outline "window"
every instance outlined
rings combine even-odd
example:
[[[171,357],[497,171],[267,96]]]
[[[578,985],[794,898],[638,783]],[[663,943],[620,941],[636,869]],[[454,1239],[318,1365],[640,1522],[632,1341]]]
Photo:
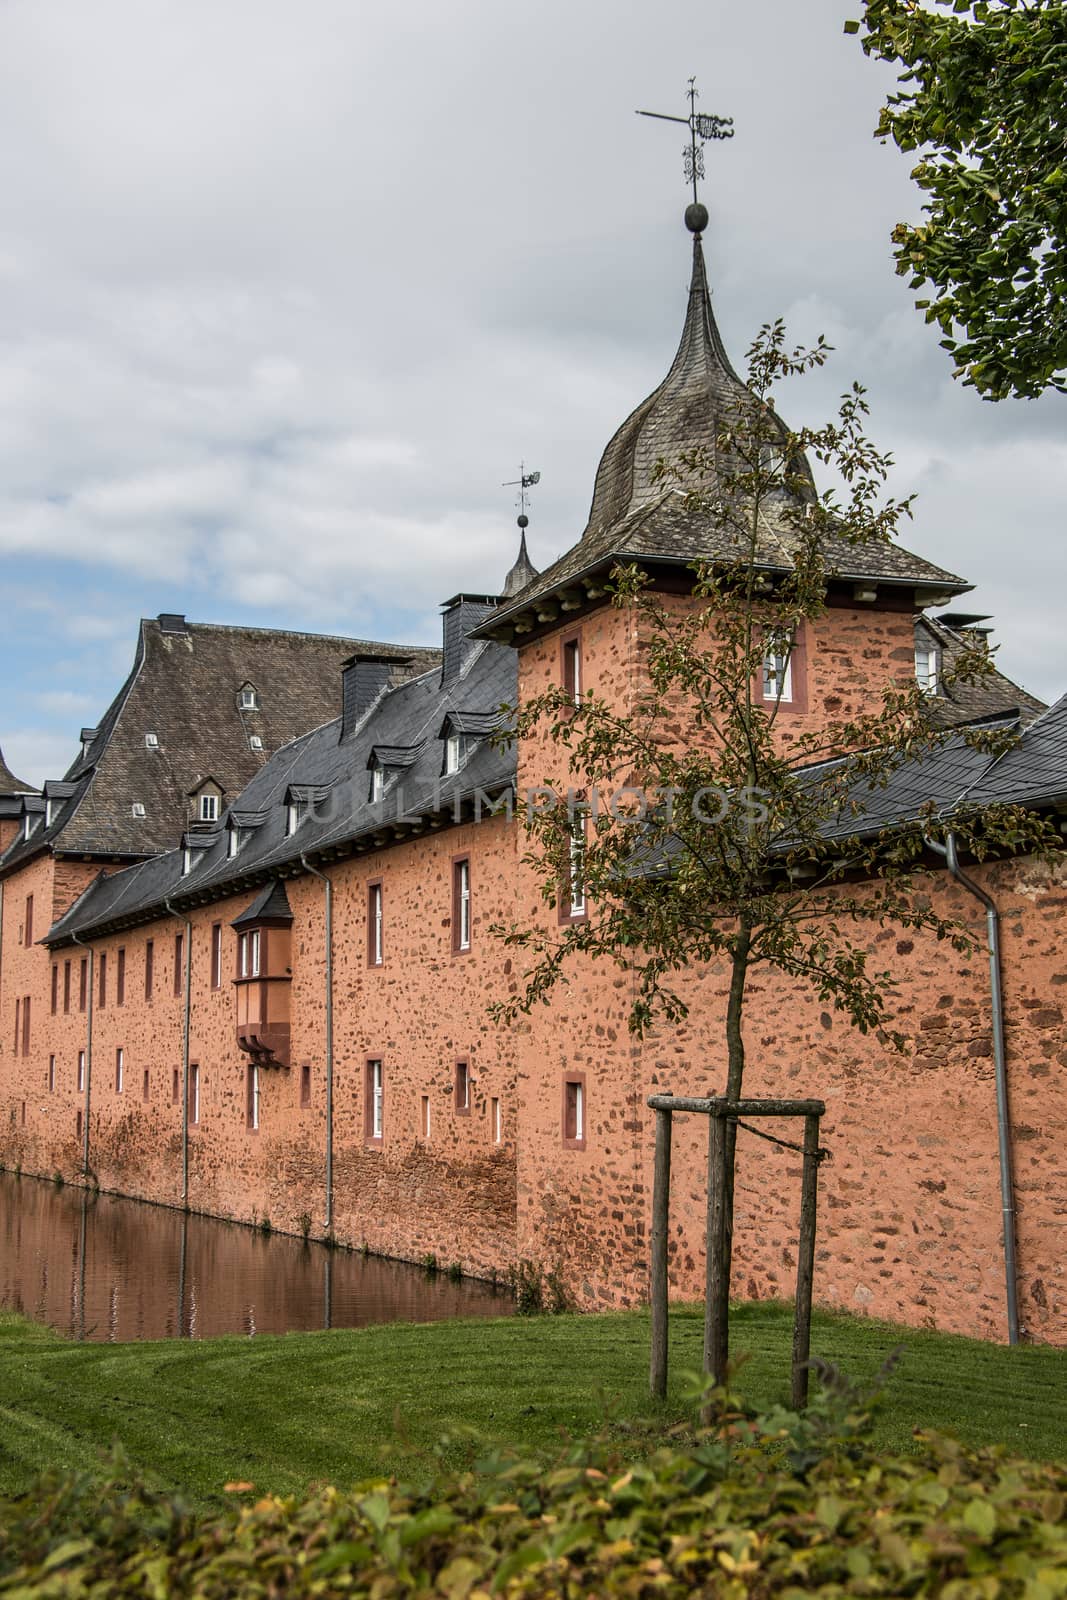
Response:
[[[198,813],[200,822],[214,822],[218,819],[219,811],[219,797],[213,793],[204,793],[200,795]]]
[[[186,846],[183,850],[182,865],[182,875],[188,875],[192,867],[192,851],[190,847]]]
[[[586,839],[584,818],[576,817],[572,826],[569,844],[569,871],[560,902],[560,921],[583,918],[586,914],[587,908],[585,877]]]
[[[15,1005],[14,1024],[13,1053],[17,1055],[19,1053],[21,1034],[21,997],[16,997]]]
[[[149,1069],[145,1068],[143,1072],[143,1085],[142,1096],[144,1101],[150,1100],[150,1074]]]
[[[425,1140],[430,1139],[431,1129],[431,1118],[430,1099],[428,1095],[422,1095],[421,1100],[420,1125],[421,1137]]]
[[[198,1125],[200,1121],[200,1089],[199,1064],[190,1064],[188,1119],[190,1125]]]
[[[935,647],[927,645],[916,645],[914,655],[916,680],[921,691],[926,694],[937,694],[939,685],[939,652]]]
[[[263,750],[263,742],[261,736],[257,734],[252,734],[249,739],[249,746],[252,751],[257,752]]]
[[[24,919],[24,944],[27,948],[33,944],[33,928],[34,898],[32,894],[26,897]]]
[[[107,970],[107,957],[106,952],[100,952],[98,959],[98,1006],[102,1009],[106,1007],[106,994],[107,984],[106,980]]]
[[[124,1091],[124,1050],[120,1046],[116,1051],[115,1068],[115,1091],[120,1094]]]
[[[793,702],[793,683],[792,640],[780,636],[771,636],[765,643],[762,665],[762,693],[764,701],[781,701],[789,703]]]
[[[79,1011],[85,1012],[87,1005],[88,981],[88,959],[84,957],[80,961],[79,974]]]
[[[174,976],[173,983],[175,996],[181,995],[183,991],[184,979],[183,965],[184,947],[184,934],[180,932],[174,935]]]
[[[471,949],[471,885],[469,856],[455,859],[453,866],[453,895],[452,918],[453,953],[465,953]]]
[[[257,693],[254,687],[250,684],[245,684],[239,692],[238,703],[241,711],[254,711],[259,709]]]
[[[386,769],[380,766],[374,766],[371,772],[371,791],[370,798],[372,803],[381,801],[384,797],[387,785],[387,774]]]
[[[86,1054],[84,1050],[78,1052],[77,1069],[77,1091],[80,1093],[84,1092],[85,1087],[86,1065]]]
[[[57,1014],[58,1008],[58,988],[59,970],[58,963],[53,963],[51,970],[51,1012],[53,1015]]]
[[[146,815],[146,808],[142,802],[133,802],[131,808],[132,816],[136,819],[143,819]]]
[[[379,966],[383,964],[383,887],[380,881],[368,885],[367,933],[368,945],[368,965]]]
[[[463,734],[451,733],[446,740],[445,761],[445,771],[446,775],[458,773],[462,765],[466,752]]]
[[[454,1110],[456,1114],[470,1114],[470,1094],[471,1082],[468,1062],[464,1060],[459,1060],[455,1063],[454,1086]]]
[[[502,1144],[502,1119],[501,1102],[499,1098],[493,1097],[490,1102],[490,1137],[493,1144]]]
[[[45,824],[46,828],[50,828],[55,818],[56,810],[56,801],[50,798],[46,800],[45,813]]]
[[[580,635],[573,634],[561,639],[561,682],[568,699],[576,705],[580,702],[582,694],[582,668]]]
[[[239,945],[239,977],[244,978],[254,978],[260,976],[260,930],[254,929],[240,934]]]
[[[251,829],[236,826],[231,826],[228,845],[228,854],[230,858],[236,857],[246,844],[251,835]]]
[[[216,990],[221,987],[222,979],[222,924],[217,922],[212,925],[211,936],[211,987]]]
[[[249,1131],[258,1131],[260,1126],[260,1090],[259,1067],[250,1063],[247,1069],[246,1090],[247,1096],[246,1123]]]
[[[365,1135],[368,1141],[381,1142],[383,1135],[384,1086],[383,1077],[383,1062],[379,1059],[368,1059],[366,1067]]]
[[[146,732],[144,742],[147,749],[159,749],[159,740],[158,735],[154,732]]]
[[[76,1138],[80,1140],[83,1134],[83,1112],[80,1108],[76,1114]]]
[[[153,996],[154,978],[154,940],[147,940],[145,950],[145,999],[150,1002]],[[124,971],[124,952],[119,952],[120,971]]]
[[[178,1068],[174,1068],[172,1075],[172,1104],[178,1104],[180,1100],[180,1077]]]
[[[65,1015],[70,1012],[71,1004],[71,961],[67,959],[64,963],[64,1003],[63,1007]]]
[[[48,1091],[54,1094],[56,1085],[56,1058],[53,1053],[48,1060]]]
[[[585,1084],[584,1074],[578,1074],[564,1079],[563,1090],[563,1141],[566,1146],[584,1148],[586,1123]]]
[[[311,1105],[311,1068],[309,1063],[302,1063],[301,1068],[300,1091],[300,1105],[305,1108]]]
[[[22,1056],[28,1056],[30,1052],[30,1033],[31,997],[27,996],[23,998],[22,1015]]]
[[[291,802],[287,809],[287,834],[291,835],[295,833],[304,821],[308,813],[308,807],[307,802]]]
[[[126,951],[124,947],[120,947],[116,954],[116,1006],[123,1006],[125,1002]],[[146,957],[150,971],[152,944],[150,940],[147,949]],[[150,984],[146,984],[146,997],[151,998]]]

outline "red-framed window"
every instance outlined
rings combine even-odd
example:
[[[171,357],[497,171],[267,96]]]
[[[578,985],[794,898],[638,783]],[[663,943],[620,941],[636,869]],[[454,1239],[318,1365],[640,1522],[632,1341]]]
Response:
[[[808,708],[807,636],[804,624],[800,623],[791,636],[766,630],[763,635],[761,663],[753,686],[755,701],[768,709],[791,713],[804,713]]]
[[[311,1064],[306,1062],[301,1065],[300,1090],[300,1105],[305,1108],[311,1106]]]
[[[585,1074],[580,1072],[566,1074],[563,1079],[562,1092],[562,1138],[565,1148],[586,1149],[588,1111]]]
[[[184,933],[179,932],[174,935],[174,974],[173,991],[176,996],[183,994],[184,978],[184,950],[185,946]]]
[[[71,961],[66,959],[64,963],[63,1004],[63,1009],[65,1014],[69,1014],[71,1007]]]
[[[452,858],[452,914],[451,921],[453,954],[466,954],[471,950],[472,931],[471,862],[469,854]]]
[[[365,1071],[364,1133],[366,1144],[380,1147],[384,1136],[384,1060],[380,1057],[367,1057]]]
[[[560,682],[568,699],[575,705],[579,704],[583,691],[583,666],[581,630],[574,630],[562,635],[560,639]]]
[[[87,1007],[88,983],[88,957],[83,957],[80,962],[79,971],[78,1006],[80,1011],[84,1012]]]
[[[211,986],[213,990],[221,989],[222,979],[222,922],[214,922],[211,928]]]
[[[97,999],[98,1007],[103,1010],[106,1006],[107,984],[107,953],[102,951],[98,953],[98,994]]]
[[[382,966],[384,959],[384,898],[382,881],[378,879],[369,883],[367,887],[367,965],[373,967]]]
[[[58,1010],[58,998],[59,968],[58,963],[53,963],[51,970],[51,1011],[52,1015],[56,1015]]]
[[[31,894],[26,897],[24,917],[24,944],[27,948],[33,944],[33,938],[34,896]]]

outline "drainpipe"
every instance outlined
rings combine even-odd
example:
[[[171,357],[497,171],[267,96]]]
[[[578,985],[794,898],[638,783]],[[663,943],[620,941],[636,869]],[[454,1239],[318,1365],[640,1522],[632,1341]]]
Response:
[[[928,846],[944,858],[951,876],[984,905],[986,911],[988,952],[989,956],[1001,1198],[1002,1206],[1004,1263],[1009,1345],[1018,1345],[1020,1336],[1018,1310],[1013,1158],[1006,1061],[999,913],[995,902],[977,883],[963,872],[959,865],[955,835],[949,831],[944,846],[929,838],[925,840]]]
[[[87,1184],[90,1177],[90,1118],[94,997],[94,949],[75,933],[71,933],[74,943],[88,951],[88,969],[86,1053],[86,1062],[84,1096],[83,1159],[83,1174]]]
[[[332,1236],[334,1206],[333,1183],[333,1077],[334,1061],[333,1038],[333,953],[332,930],[332,879],[311,865],[306,854],[301,854],[301,864],[308,873],[320,879],[325,886],[324,921],[326,985],[326,1038],[325,1042],[326,1088],[325,1220],[326,1237]]]
[[[184,923],[185,930],[184,947],[184,997],[182,1071],[182,1188],[181,1203],[183,1211],[188,1211],[189,1175],[189,1073],[190,1051],[192,930],[191,921],[174,910],[168,898],[164,902],[166,910],[179,921]]]

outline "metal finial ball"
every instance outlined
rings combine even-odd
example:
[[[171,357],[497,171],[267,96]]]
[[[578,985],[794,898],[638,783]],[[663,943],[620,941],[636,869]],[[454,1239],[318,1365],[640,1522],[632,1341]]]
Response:
[[[700,202],[693,202],[687,206],[684,216],[685,224],[688,230],[695,234],[699,234],[706,230],[709,220],[709,213],[706,207]]]
[[[525,529],[529,524],[529,519],[524,512],[517,519],[517,524],[521,529]]]

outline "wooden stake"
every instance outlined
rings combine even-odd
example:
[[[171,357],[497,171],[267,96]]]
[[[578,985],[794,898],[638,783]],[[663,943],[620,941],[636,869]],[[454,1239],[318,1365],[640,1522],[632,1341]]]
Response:
[[[819,1162],[819,1116],[809,1114],[805,1118],[800,1222],[792,1355],[792,1403],[795,1410],[803,1409],[808,1401],[810,1338],[816,1229],[818,1172]]]
[[[668,1354],[668,1263],[669,1217],[672,1130],[672,1111],[658,1107],[656,1114],[655,1159],[650,1246],[650,1285],[651,1331],[650,1386],[653,1396],[664,1397],[667,1391]]]
[[[728,1326],[728,1308],[729,1286],[726,1256],[726,1218],[725,1163],[727,1121],[724,1117],[712,1115],[709,1119],[707,1224],[706,1231],[706,1274],[704,1372],[718,1384],[725,1383],[729,1349]],[[702,1420],[707,1424],[713,1420],[709,1408],[705,1408]]]

